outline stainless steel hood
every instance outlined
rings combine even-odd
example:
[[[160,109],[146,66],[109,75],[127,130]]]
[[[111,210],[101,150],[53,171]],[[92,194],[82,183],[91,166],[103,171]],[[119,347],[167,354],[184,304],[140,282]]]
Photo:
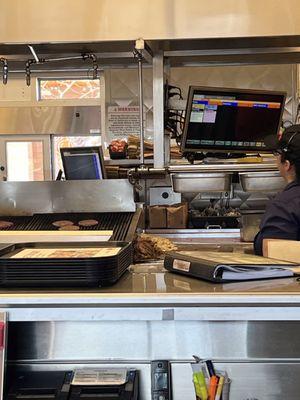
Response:
[[[136,39],[142,36],[155,53],[159,50],[164,51],[164,55],[169,58],[171,66],[186,65],[237,64],[241,63],[250,64],[300,63],[300,12],[298,0],[276,1],[276,8],[273,0],[219,0],[212,2],[200,2],[196,0],[152,0],[131,0],[123,3],[118,0],[84,0],[74,2],[73,0],[53,0],[49,2],[41,2],[37,0],[15,1],[2,4],[0,18],[0,55],[8,59],[10,71],[15,70],[24,71],[24,62],[33,57],[27,44],[32,44],[38,56],[46,58],[54,54],[69,56],[90,53],[96,54],[100,68],[115,65],[136,65],[133,55]],[[55,63],[51,67],[64,68],[73,67],[84,68],[83,62],[73,62]],[[49,63],[33,66],[31,70],[51,68]]]
[[[121,2],[117,0],[56,0],[49,1],[31,0],[19,1],[13,0],[9,2],[2,2],[0,17],[0,43],[82,42],[134,40],[141,37],[147,40],[204,38],[218,38],[284,36],[296,35],[300,34],[300,16],[298,0],[287,0],[283,2],[271,0],[219,0],[207,2],[196,0],[133,0]]]

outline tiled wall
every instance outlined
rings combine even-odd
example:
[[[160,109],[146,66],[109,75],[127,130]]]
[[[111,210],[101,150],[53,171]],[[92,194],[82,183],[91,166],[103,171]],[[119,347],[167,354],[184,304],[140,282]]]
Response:
[[[215,86],[225,87],[244,88],[286,91],[287,97],[284,120],[292,120],[295,115],[295,103],[293,106],[293,94],[296,83],[293,76],[294,65],[288,64],[281,65],[270,65],[228,66],[194,67],[174,68],[170,69],[168,79],[170,84],[181,87],[183,93],[183,97],[186,98],[189,85]],[[137,69],[125,69],[119,70],[113,69],[105,72],[106,88],[106,105],[117,105],[119,100],[129,100],[131,105],[138,105],[138,92]],[[144,102],[146,114],[146,137],[151,138],[153,131],[152,117],[153,119],[152,106],[152,69],[145,68],[144,73]]]

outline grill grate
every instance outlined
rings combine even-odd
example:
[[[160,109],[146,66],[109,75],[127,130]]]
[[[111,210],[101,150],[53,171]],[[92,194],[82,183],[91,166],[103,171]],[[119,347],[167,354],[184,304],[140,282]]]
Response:
[[[99,221],[98,225],[90,227],[80,227],[80,230],[112,230],[113,234],[110,240],[113,241],[124,241],[131,223],[134,213],[126,212],[115,212],[113,213],[67,213],[45,214],[35,214],[28,225],[26,226],[26,230],[57,230],[59,229],[51,224],[54,222],[60,220],[69,220],[76,224],[82,220],[93,219]]]
[[[12,222],[14,224],[12,227],[6,228],[0,228],[1,231],[16,230],[28,230],[27,227],[30,222],[32,218],[31,216],[14,216],[16,217],[8,216],[0,216],[0,221]]]

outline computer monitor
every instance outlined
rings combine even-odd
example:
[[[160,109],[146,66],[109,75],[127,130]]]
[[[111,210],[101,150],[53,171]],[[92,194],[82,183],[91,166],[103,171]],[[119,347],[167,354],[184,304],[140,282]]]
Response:
[[[189,90],[181,148],[184,153],[195,152],[225,152],[229,153],[234,152],[244,153],[251,152],[265,152],[269,150],[264,144],[264,138],[268,135],[277,134],[280,126],[286,95],[284,92],[267,91],[244,89],[234,89],[190,86]]]
[[[101,146],[97,147],[85,147],[63,148],[60,149],[64,171],[65,176],[66,180],[78,180],[101,179],[105,179],[106,175],[102,150]]]

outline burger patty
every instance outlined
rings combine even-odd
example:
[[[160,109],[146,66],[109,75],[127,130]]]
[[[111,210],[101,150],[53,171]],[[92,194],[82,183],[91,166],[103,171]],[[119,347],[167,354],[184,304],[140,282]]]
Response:
[[[66,225],[59,227],[59,229],[57,230],[62,231],[76,231],[80,229],[79,226],[75,225]]]
[[[98,225],[99,221],[92,219],[88,219],[86,220],[82,220],[78,222],[79,226],[88,227],[94,226]]]
[[[57,220],[59,221],[55,221],[51,224],[56,227],[71,226],[75,224],[72,221],[68,220]]]
[[[11,228],[14,224],[13,222],[7,221],[0,221],[0,229],[2,229]]]

